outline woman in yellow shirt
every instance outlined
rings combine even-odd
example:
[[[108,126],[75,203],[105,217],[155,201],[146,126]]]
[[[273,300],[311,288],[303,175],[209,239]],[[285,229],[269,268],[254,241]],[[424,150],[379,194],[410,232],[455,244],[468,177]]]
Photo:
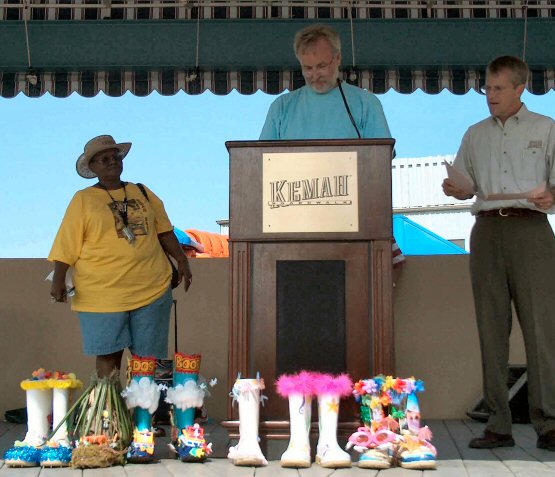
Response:
[[[166,252],[177,261],[179,283],[184,279],[186,291],[193,280],[187,259],[178,242],[161,200],[146,187],[144,194],[136,184],[122,181],[123,159],[130,150],[131,143],[117,144],[111,136],[104,135],[90,139],[76,163],[77,173],[84,178],[98,178],[98,183],[76,193],[68,207],[48,258],[55,266],[51,294],[53,301],[67,302],[66,273],[72,266],[75,295],[72,299],[72,307],[79,315],[86,354],[96,355],[96,366],[99,377],[107,376],[115,369],[120,369],[123,350],[128,347],[134,355],[161,358],[167,357],[169,319],[172,303],[171,286],[172,270]]]

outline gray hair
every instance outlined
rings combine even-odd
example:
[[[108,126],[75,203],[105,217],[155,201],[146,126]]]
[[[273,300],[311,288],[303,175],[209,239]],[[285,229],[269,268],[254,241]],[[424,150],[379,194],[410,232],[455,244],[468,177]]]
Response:
[[[529,69],[526,63],[518,57],[510,56],[502,56],[491,61],[487,67],[487,73],[498,74],[503,70],[509,70],[512,74],[512,82],[514,86],[525,85],[527,82],[529,74]]]
[[[305,52],[308,47],[316,43],[321,38],[326,39],[331,45],[335,55],[341,53],[341,41],[338,33],[332,28],[326,25],[320,24],[315,24],[304,28],[297,32],[294,39],[294,52],[297,57]]]

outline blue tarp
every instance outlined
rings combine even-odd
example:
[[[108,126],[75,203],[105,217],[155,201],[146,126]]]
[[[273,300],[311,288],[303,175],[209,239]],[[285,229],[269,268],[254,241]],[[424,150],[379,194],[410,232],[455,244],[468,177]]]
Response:
[[[395,239],[404,255],[436,255],[459,254],[467,254],[468,252],[462,248],[443,238],[402,215],[393,215],[393,231]]]
[[[174,228],[174,233],[177,237],[178,241],[181,245],[190,247],[196,250],[201,253],[204,252],[204,246],[194,240],[185,232],[175,227]]]

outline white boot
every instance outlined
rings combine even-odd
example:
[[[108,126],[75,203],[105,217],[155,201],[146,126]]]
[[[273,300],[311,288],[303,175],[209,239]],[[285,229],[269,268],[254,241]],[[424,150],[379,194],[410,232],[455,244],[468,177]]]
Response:
[[[66,422],[60,423],[67,413],[69,402],[69,395],[70,391],[69,388],[53,388],[52,426],[54,430],[59,424],[60,426],[54,435],[53,435],[51,440],[56,442],[61,445],[69,446],[67,426]]]
[[[48,417],[51,412],[52,406],[52,390],[49,386],[48,379],[41,376],[39,379],[35,379],[25,380],[21,382],[21,388],[26,391],[27,421],[27,432],[23,441],[15,441],[14,446],[6,451],[4,457],[4,461],[7,466],[14,467],[33,467],[39,465],[41,452],[39,448],[45,444],[50,428]],[[44,370],[42,369],[34,373],[41,372],[44,376]]]
[[[337,424],[340,398],[335,395],[331,395],[327,394],[318,396],[319,427],[319,438],[317,447],[316,462],[326,468],[332,468],[351,467],[351,462],[350,455],[341,449],[337,441]]]
[[[281,457],[281,467],[307,468],[311,466],[309,434],[310,436],[311,412],[312,398],[314,394],[314,377],[321,374],[307,371],[303,371],[298,374],[292,375],[285,375],[280,376],[276,384],[279,395],[289,400],[290,430],[290,439],[288,447]]]
[[[70,464],[72,456],[72,451],[68,437],[67,423],[64,419],[68,411],[71,391],[82,387],[82,382],[76,378],[74,374],[70,373],[68,374],[54,373],[54,378],[50,379],[49,382],[53,392],[52,417],[52,426],[53,430],[57,429],[55,433],[44,448],[41,449],[40,465],[44,467],[65,467]]]
[[[228,458],[232,460],[234,465],[241,466],[264,466],[268,464],[260,448],[258,440],[259,410],[260,403],[262,400],[261,391],[265,388],[263,379],[242,379],[238,378],[235,383],[232,390],[231,395],[239,404],[239,426],[240,438],[238,444],[230,448],[228,454]]]
[[[288,447],[281,457],[281,467],[307,468],[311,466],[310,449],[309,435],[311,422],[311,411],[312,397],[297,393],[289,394],[290,432],[291,435]]]
[[[39,447],[45,444],[50,430],[50,425],[48,417],[51,413],[53,398],[53,393],[51,388],[30,388],[26,390],[27,420],[28,430],[24,439],[24,443],[29,446]]]
[[[319,437],[316,456],[316,463],[326,468],[336,468],[351,467],[351,462],[350,455],[341,449],[337,441],[337,426],[340,400],[342,396],[346,396],[350,394],[352,387],[352,383],[346,374],[336,377],[323,374],[317,386],[319,388],[318,395],[319,429]]]

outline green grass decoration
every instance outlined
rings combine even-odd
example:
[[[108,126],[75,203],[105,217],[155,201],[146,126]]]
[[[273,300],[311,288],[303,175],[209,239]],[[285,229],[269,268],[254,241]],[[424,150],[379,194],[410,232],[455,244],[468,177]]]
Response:
[[[118,371],[114,371],[107,377],[100,378],[93,376],[91,383],[71,408],[57,428],[52,431],[53,436],[63,422],[67,423],[69,436],[73,442],[79,442],[79,445],[83,445],[83,439],[88,436],[96,436],[105,435],[115,451],[125,451],[133,439],[132,417],[121,395],[121,388]]]

